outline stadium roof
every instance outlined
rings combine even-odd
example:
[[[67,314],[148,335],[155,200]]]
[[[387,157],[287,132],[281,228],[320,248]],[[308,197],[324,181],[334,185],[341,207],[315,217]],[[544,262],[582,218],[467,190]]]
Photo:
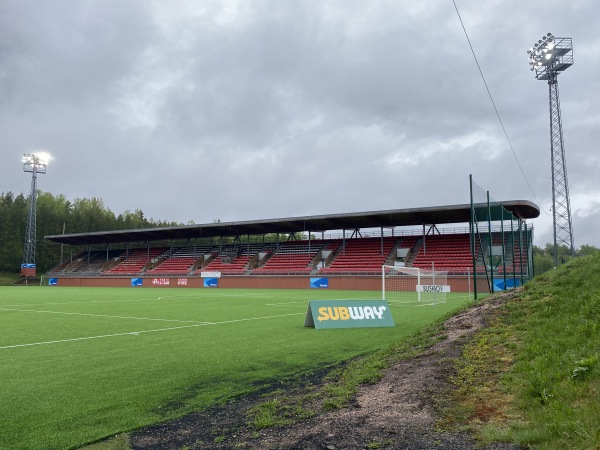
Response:
[[[351,230],[369,228],[448,224],[453,223],[468,223],[470,219],[470,204],[352,213],[234,222],[227,222],[169,227],[162,227],[69,234],[51,235],[45,236],[46,239],[55,243],[75,245],[101,244],[203,238],[254,235],[262,235],[272,233],[319,232],[344,229]],[[521,220],[537,218],[540,213],[539,207],[530,201],[504,201],[501,205]],[[500,217],[493,217],[492,220],[500,220]]]

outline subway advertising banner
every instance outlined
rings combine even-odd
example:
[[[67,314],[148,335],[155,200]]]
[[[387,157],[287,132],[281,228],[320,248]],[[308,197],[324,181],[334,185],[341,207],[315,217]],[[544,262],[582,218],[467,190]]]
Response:
[[[379,327],[394,327],[395,325],[388,303],[384,300],[315,300],[309,302],[304,324],[305,327],[314,327],[315,329],[336,328],[356,328]]]

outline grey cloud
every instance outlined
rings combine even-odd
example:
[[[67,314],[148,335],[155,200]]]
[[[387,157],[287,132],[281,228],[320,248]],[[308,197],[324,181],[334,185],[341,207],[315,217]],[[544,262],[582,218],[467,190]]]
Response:
[[[433,2],[294,1],[213,2],[173,1],[84,2],[63,0],[47,4],[31,1],[8,1],[0,4],[0,128],[1,142],[0,191],[27,191],[29,184],[18,163],[22,154],[44,147],[56,156],[39,188],[70,198],[96,196],[117,213],[141,208],[148,217],[180,221],[235,220],[468,202],[469,173],[497,199],[537,200],[546,213],[551,203],[547,84],[535,80],[529,71],[525,50],[546,31],[573,36],[576,65],[559,77],[576,242],[600,245],[591,225],[596,217],[590,198],[599,195],[594,144],[598,135],[598,89],[594,89],[600,70],[593,58],[600,48],[595,21],[599,7],[591,0],[572,3],[510,0],[488,4],[457,2],[486,79],[534,197],[518,166],[494,111],[452,4]],[[549,241],[550,216],[544,212],[535,224],[540,245]]]

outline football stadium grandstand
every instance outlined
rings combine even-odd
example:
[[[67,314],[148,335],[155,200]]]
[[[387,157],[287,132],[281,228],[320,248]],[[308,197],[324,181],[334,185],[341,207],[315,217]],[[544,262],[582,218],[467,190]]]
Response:
[[[44,237],[49,241],[69,246],[68,257],[47,274],[52,284],[66,286],[157,286],[208,287],[206,279],[219,280],[210,286],[266,288],[310,288],[314,279],[326,279],[325,287],[336,289],[380,289],[382,265],[415,267],[446,272],[453,290],[466,292],[474,277],[485,279],[479,286],[499,286],[494,280],[503,279],[505,286],[517,285],[533,276],[531,252],[533,229],[526,221],[539,216],[539,207],[528,201],[508,201],[501,204],[503,214],[500,219],[477,220],[477,205],[469,204],[263,220],[169,227],[53,235]],[[478,205],[488,211],[490,205]]]

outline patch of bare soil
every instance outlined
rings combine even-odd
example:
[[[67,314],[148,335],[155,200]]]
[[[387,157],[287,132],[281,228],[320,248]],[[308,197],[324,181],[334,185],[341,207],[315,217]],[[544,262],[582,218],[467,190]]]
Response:
[[[463,346],[476,331],[484,327],[489,317],[512,293],[494,296],[492,300],[477,304],[446,321],[443,339],[421,355],[398,363],[387,370],[382,380],[375,384],[361,387],[352,405],[346,408],[323,413],[288,426],[255,431],[248,427],[246,412],[265,398],[258,395],[244,398],[229,404],[199,413],[195,413],[173,421],[140,430],[129,435],[131,449],[246,449],[277,450],[308,449],[341,450],[382,448],[387,449],[467,449],[480,448],[469,433],[438,431],[435,426],[439,419],[439,407],[447,398],[452,386],[449,379],[454,372],[453,359],[460,356]],[[516,449],[521,448],[511,444],[496,443],[484,447],[489,450]]]

